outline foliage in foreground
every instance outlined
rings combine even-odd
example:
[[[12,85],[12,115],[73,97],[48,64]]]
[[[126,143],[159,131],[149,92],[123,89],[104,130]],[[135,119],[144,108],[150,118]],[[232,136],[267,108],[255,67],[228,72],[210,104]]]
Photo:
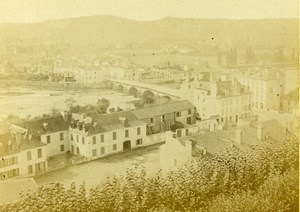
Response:
[[[64,188],[59,182],[40,187],[39,191],[33,194],[25,194],[20,202],[4,207],[3,211],[122,211],[298,211],[298,163],[298,142],[295,138],[284,141],[273,141],[249,150],[232,149],[223,155],[212,158],[200,158],[199,160],[190,162],[180,169],[164,174],[160,172],[154,175],[148,176],[144,169],[135,168],[127,171],[126,175],[110,178],[105,182],[87,192],[84,183],[78,187],[73,183],[69,188]]]

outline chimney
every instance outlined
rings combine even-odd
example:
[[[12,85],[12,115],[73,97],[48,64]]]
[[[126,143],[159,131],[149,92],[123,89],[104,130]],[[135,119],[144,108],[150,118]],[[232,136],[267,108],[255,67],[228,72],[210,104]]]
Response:
[[[242,140],[243,132],[241,128],[236,128],[235,136],[235,140],[237,144],[241,144],[242,142]]]
[[[260,139],[258,140],[263,141],[265,138],[265,130],[261,122],[260,121],[257,127],[257,139]]]
[[[185,140],[185,147],[187,152],[190,156],[194,156],[193,155],[194,147],[193,149],[194,145],[194,141],[190,140]]]
[[[128,124],[128,120],[127,119],[123,117],[119,117],[119,120],[123,126],[126,126]]]
[[[43,126],[45,130],[46,132],[47,130],[48,123],[45,123],[44,121]]]

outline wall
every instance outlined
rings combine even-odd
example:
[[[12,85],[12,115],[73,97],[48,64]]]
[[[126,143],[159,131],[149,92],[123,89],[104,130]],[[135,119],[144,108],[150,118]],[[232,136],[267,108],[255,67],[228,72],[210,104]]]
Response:
[[[49,157],[64,153],[69,150],[69,145],[68,140],[69,136],[68,131],[60,131],[58,132],[46,134],[41,135],[41,142],[47,145],[47,156]],[[51,139],[51,143],[47,144],[47,136],[49,135]],[[62,133],[64,134],[64,138],[61,142],[60,139],[60,133]],[[64,151],[61,151],[60,148],[61,145],[64,145]]]

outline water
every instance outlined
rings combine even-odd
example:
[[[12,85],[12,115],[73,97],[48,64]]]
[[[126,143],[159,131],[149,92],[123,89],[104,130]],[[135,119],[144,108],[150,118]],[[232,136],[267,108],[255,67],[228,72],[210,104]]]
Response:
[[[106,98],[111,102],[110,107],[119,107],[124,110],[128,110],[134,107],[132,102],[138,99],[136,98],[113,90],[97,89],[80,89],[56,90],[58,91],[47,89],[42,88],[38,88],[22,87],[15,86],[13,87],[5,88],[1,88],[0,93],[0,118],[4,118],[11,114],[16,115],[20,117],[35,116],[43,114],[48,113],[54,108],[58,109],[62,111],[66,109],[66,105],[65,100],[69,98],[73,98],[77,102],[75,104],[83,105],[90,104],[96,104],[97,100],[102,98]]]

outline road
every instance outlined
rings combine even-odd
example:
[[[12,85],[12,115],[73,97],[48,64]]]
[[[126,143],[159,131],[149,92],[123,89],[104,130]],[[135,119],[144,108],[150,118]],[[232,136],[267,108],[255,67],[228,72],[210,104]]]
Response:
[[[63,169],[47,173],[44,175],[36,177],[35,179],[38,185],[44,184],[52,182],[59,182],[68,187],[72,182],[81,183],[85,181],[88,189],[92,188],[96,186],[107,178],[116,175],[122,174],[126,172],[127,168],[132,168],[138,166],[144,166],[148,174],[155,173],[159,170],[159,146],[152,146],[146,148],[116,155],[110,156],[106,158],[99,159],[82,164],[77,165],[73,166]]]

